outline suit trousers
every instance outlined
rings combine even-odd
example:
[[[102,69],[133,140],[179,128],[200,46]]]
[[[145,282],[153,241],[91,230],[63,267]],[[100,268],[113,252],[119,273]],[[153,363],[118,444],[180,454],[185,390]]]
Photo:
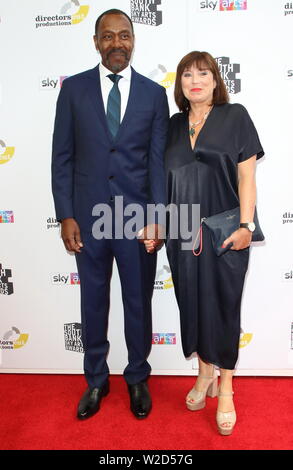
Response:
[[[109,348],[109,342],[107,336],[110,301],[110,284],[114,257],[117,264],[121,285],[124,314],[124,330],[126,343],[128,351],[128,364],[124,371],[124,378],[128,384],[135,384],[146,379],[150,373],[151,368],[147,361],[151,348],[152,338],[152,318],[151,303],[156,271],[156,253],[152,254],[147,253],[143,244],[138,242],[136,238],[132,240],[125,239],[105,239],[97,240],[90,234],[82,234],[83,247],[81,253],[76,254],[76,259],[80,280],[81,304],[82,336],[85,354],[84,359],[84,373],[90,389],[96,387],[101,387],[107,379],[109,374],[107,359]]]

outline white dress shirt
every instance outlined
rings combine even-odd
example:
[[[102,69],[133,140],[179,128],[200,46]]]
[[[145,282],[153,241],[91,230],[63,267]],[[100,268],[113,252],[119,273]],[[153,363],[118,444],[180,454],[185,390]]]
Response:
[[[131,80],[131,68],[129,64],[127,67],[118,74],[122,76],[118,83],[118,85],[121,97],[121,108],[120,123],[124,116],[126,109],[129,95]],[[107,106],[108,96],[113,86],[113,82],[111,80],[107,75],[114,73],[109,70],[100,62],[99,67],[100,79],[102,96],[105,110],[105,113],[107,113]]]

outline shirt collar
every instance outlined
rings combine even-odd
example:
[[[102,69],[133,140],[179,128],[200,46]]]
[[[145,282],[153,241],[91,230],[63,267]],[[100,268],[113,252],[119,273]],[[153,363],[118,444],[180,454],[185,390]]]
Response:
[[[114,73],[112,72],[108,69],[101,63],[99,65],[100,78],[103,79],[107,77],[107,75]],[[131,67],[129,64],[125,69],[118,73],[123,77],[123,78],[130,81],[131,79]]]

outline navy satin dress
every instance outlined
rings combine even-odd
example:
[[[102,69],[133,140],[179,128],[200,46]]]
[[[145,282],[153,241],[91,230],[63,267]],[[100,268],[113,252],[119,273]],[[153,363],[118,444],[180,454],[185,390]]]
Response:
[[[203,252],[196,258],[190,250],[181,250],[181,238],[175,240],[167,236],[167,253],[172,273],[176,296],[180,312],[181,334],[184,355],[188,357],[195,352],[205,361],[226,369],[234,369],[237,360],[240,334],[240,312],[242,292],[249,259],[249,248],[238,251],[229,250],[219,257],[214,253],[208,229],[203,225]],[[190,143],[188,114],[179,112],[171,117],[170,122],[165,161],[167,180],[168,204],[200,204],[200,217],[207,217],[233,208],[239,205],[238,187],[238,163],[246,160],[256,154],[260,159],[264,154],[256,129],[246,109],[241,104],[225,104],[214,106],[199,134],[193,150]]]

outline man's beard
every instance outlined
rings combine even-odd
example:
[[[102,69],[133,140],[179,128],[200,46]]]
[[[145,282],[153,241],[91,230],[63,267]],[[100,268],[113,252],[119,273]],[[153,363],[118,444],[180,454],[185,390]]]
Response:
[[[130,58],[129,58],[127,53],[123,50],[118,48],[112,48],[107,54],[106,58],[106,62],[109,67],[110,63],[111,65],[111,70],[115,73],[117,73],[124,69],[128,65],[129,61]],[[109,60],[110,56],[113,53],[121,53],[125,58],[125,62],[123,63],[117,63],[111,64]]]

